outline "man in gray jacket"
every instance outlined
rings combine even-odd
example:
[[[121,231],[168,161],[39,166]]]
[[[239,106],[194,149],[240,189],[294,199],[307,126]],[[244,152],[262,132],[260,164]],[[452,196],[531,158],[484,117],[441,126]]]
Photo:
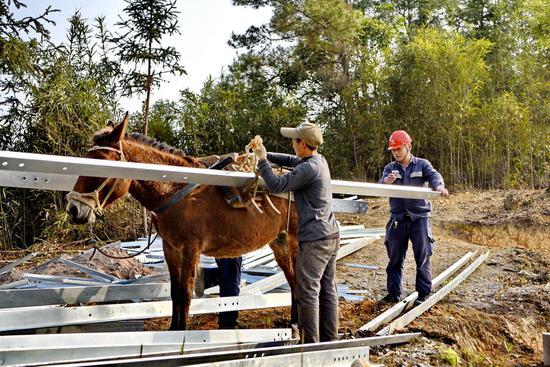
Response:
[[[338,299],[335,276],[336,268],[336,256],[339,249],[339,229],[332,211],[331,177],[328,165],[324,157],[316,151],[323,141],[322,133],[317,125],[310,123],[303,123],[295,128],[281,128],[281,135],[292,139],[292,146],[297,156],[278,153],[267,153],[263,144],[256,145],[254,152],[258,159],[259,174],[263,177],[268,190],[273,193],[294,192],[298,217],[298,227],[297,234],[299,245],[296,265],[298,321],[303,343],[311,343],[336,340],[338,329]],[[274,175],[268,160],[281,166],[293,167],[293,171],[281,176]]]

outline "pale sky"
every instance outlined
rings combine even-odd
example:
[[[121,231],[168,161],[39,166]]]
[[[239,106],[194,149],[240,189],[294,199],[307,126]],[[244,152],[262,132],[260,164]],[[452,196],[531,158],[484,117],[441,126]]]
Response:
[[[228,46],[227,42],[232,32],[242,33],[251,25],[261,25],[267,23],[271,17],[273,11],[268,8],[255,9],[241,6],[233,6],[231,0],[178,0],[180,35],[168,41],[181,53],[181,62],[188,74],[181,77],[172,77],[170,82],[153,91],[153,101],[161,98],[176,99],[180,90],[188,88],[195,92],[199,91],[207,77],[211,75],[215,78],[232,63],[237,51]],[[92,21],[96,16],[104,15],[110,31],[115,31],[114,24],[118,20],[118,16],[126,16],[122,11],[126,4],[123,0],[26,0],[28,8],[23,11],[15,11],[16,15],[37,15],[49,5],[62,11],[53,14],[50,18],[55,21],[57,25],[48,27],[51,33],[52,40],[57,43],[64,40],[68,26],[67,20],[76,10],[80,10],[82,16]],[[129,105],[124,107],[130,110],[138,110],[141,102],[135,96],[134,100],[126,101]]]

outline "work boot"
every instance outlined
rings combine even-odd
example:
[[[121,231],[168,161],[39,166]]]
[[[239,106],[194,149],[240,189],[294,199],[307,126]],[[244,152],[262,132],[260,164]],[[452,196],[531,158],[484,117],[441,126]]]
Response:
[[[388,294],[380,300],[379,301],[380,304],[392,304],[396,303],[400,301],[400,296],[392,294]]]
[[[414,300],[414,305],[415,307],[421,304],[429,298],[429,294],[419,294],[419,295],[415,301]]]

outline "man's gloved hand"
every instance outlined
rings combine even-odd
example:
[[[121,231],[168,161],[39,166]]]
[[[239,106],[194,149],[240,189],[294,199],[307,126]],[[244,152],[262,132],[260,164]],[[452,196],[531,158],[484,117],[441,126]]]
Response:
[[[253,151],[256,156],[258,160],[267,159],[267,152],[265,147],[263,144],[259,144],[261,145],[257,145],[254,149],[253,147]]]
[[[252,150],[256,156],[258,160],[265,159],[267,158],[267,152],[265,147],[263,144],[263,140],[260,135],[256,135],[251,141],[249,145],[249,146]]]
[[[443,197],[447,197],[449,195],[448,191],[443,185],[439,185],[436,189],[435,191],[439,192],[441,193]]]

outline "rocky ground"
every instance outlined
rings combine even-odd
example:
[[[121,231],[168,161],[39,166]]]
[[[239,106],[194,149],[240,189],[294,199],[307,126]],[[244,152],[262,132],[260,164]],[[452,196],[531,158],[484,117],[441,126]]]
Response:
[[[518,191],[456,191],[447,199],[434,201],[433,230],[437,243],[432,259],[433,275],[440,273],[469,251],[478,250],[478,254],[490,250],[490,256],[471,276],[449,295],[409,325],[406,330],[422,332],[422,337],[413,343],[391,347],[373,349],[370,360],[389,366],[424,366],[437,365],[490,366],[542,365],[542,332],[550,331],[550,193],[546,190]],[[341,331],[353,336],[358,328],[384,310],[376,301],[384,295],[386,278],[384,268],[387,260],[383,240],[379,240],[360,251],[342,260],[338,266],[338,280],[353,289],[364,290],[366,297],[362,302],[341,301]],[[248,328],[287,327],[289,309],[282,309],[240,312],[240,323]],[[369,199],[370,211],[363,215],[338,215],[342,224],[363,224],[367,227],[385,227],[388,215],[387,199]],[[122,278],[133,278],[137,274],[148,274],[152,272],[133,260],[114,263],[98,256],[92,266]],[[68,244],[54,247],[46,243],[29,249],[42,254],[33,260],[34,264],[61,254],[75,254],[88,247],[83,244]],[[0,279],[0,283],[18,278],[17,272],[32,270],[31,272],[83,276],[77,272],[69,273],[51,264],[38,269],[31,263]],[[411,250],[406,261],[404,286],[407,293],[414,291],[415,268]],[[217,328],[216,315],[203,315],[191,319],[191,329]],[[155,319],[146,322],[146,330],[160,330],[167,328],[169,319]],[[2,252],[0,256],[0,266],[23,255],[19,252]],[[345,265],[345,262],[379,266],[379,270],[361,269]]]

